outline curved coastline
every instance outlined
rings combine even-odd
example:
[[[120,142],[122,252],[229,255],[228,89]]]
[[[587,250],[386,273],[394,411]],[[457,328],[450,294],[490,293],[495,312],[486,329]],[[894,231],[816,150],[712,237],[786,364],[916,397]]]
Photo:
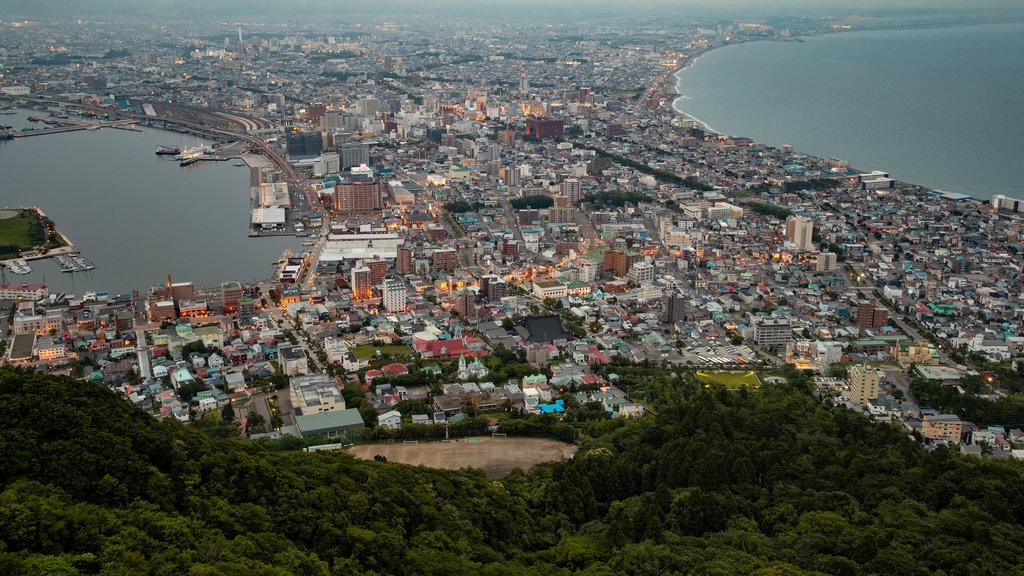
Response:
[[[679,87],[682,79],[680,75],[689,68],[693,66],[705,55],[710,53],[715,50],[728,46],[732,46],[751,43],[752,42],[738,42],[728,44],[720,45],[705,49],[698,52],[691,57],[687,57],[686,62],[681,66],[674,70],[669,76],[674,79],[672,94],[676,97],[672,100],[670,106],[675,113],[693,121],[700,125],[705,131],[721,136],[725,136],[725,134],[713,128],[706,122],[684,111],[681,106],[676,105],[685,99],[685,94],[680,92]]]
[[[700,50],[686,60],[668,75],[674,82],[666,92],[666,96],[671,96],[670,105],[673,113],[701,128],[710,135],[721,137],[745,137],[742,126],[734,133],[718,130],[707,121],[688,112],[686,102],[688,98],[682,85],[683,73],[698,62],[703,56],[719,48],[758,42],[791,42],[821,36],[844,36],[847,31],[837,31],[802,35],[791,38],[767,40],[759,39],[716,45]],[[902,180],[897,174],[905,171],[913,173],[914,169],[906,169],[891,163],[883,165],[887,172],[893,172],[893,177],[899,185],[924,190],[953,190],[966,189],[974,200],[984,203],[989,202],[988,195],[1009,194],[998,189],[1004,184],[998,181],[992,189],[966,185],[962,182],[944,183],[944,179],[937,180],[932,178],[929,184],[918,184],[920,175],[906,174]],[[1019,26],[1022,22],[1010,21],[1008,22],[987,22],[952,24],[933,27],[939,29],[958,29],[991,26]],[[798,148],[794,151],[803,156],[820,160],[830,157],[849,159],[846,153],[823,155],[813,152],[813,146],[811,151]],[[852,33],[887,32],[905,32],[898,27],[867,30],[857,30]],[[786,144],[785,141],[770,142],[759,139],[755,141],[776,149]],[[855,164],[863,164],[863,158]],[[868,164],[876,165],[875,161]],[[857,170],[852,164],[851,169]]]

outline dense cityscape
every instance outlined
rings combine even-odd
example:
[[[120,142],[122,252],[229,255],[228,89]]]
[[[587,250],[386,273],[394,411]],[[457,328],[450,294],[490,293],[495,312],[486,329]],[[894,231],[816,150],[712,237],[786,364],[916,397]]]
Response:
[[[36,260],[53,258],[72,275],[92,268],[38,205],[2,212],[4,362],[103,384],[148,413],[223,435],[284,442],[311,450],[348,446],[363,458],[402,461],[401,448],[418,441],[525,436],[523,422],[542,422],[546,436],[562,441],[539,457],[505,465],[453,459],[441,468],[482,467],[492,479],[543,460],[568,461],[598,433],[561,427],[570,422],[653,419],[669,393],[653,389],[648,373],[710,389],[758,390],[806,379],[818,404],[847,409],[873,426],[892,428],[932,452],[940,447],[982,459],[1024,460],[1020,362],[1024,357],[1024,281],[1021,264],[1024,200],[998,196],[988,200],[896,181],[885,166],[860,166],[712,131],[674,108],[676,72],[710,49],[753,40],[795,41],[799,36],[886,27],[887,21],[866,17],[741,21],[597,20],[583,24],[422,18],[378,18],[343,26],[224,21],[203,23],[0,21],[0,114],[30,113],[33,128],[5,127],[6,147],[26,138],[61,138],[61,132],[146,126],[201,136],[214,146],[154,150],[187,166],[219,161],[244,163],[250,172],[250,236],[296,236],[296,248],[273,258],[273,274],[257,284],[226,277],[219,286],[196,286],[185,278],[158,278],[130,293],[64,293],[18,279]],[[386,459],[376,442],[396,442]]]

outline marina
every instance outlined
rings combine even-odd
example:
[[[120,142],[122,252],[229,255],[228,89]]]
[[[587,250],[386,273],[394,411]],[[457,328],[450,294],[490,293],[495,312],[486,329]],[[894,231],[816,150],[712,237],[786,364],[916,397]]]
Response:
[[[7,269],[11,271],[13,274],[26,275],[32,272],[32,270],[25,259],[17,259],[15,260],[11,260],[4,263]]]
[[[53,257],[62,273],[69,273],[89,271],[96,268],[93,264],[79,254],[74,253],[72,254],[58,254]]]

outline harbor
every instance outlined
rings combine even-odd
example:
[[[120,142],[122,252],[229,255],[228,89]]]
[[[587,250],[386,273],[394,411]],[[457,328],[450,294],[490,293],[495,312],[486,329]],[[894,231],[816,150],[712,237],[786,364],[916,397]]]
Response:
[[[14,274],[25,275],[31,273],[32,269],[24,259],[16,259],[4,262],[4,266]]]
[[[70,253],[66,254],[58,254],[53,257],[59,268],[62,273],[66,273],[83,272],[95,269],[95,265],[77,253]]]

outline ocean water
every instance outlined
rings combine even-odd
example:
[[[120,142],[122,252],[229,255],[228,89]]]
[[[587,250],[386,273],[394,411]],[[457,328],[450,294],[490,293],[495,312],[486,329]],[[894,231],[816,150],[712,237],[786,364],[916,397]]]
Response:
[[[987,199],[998,193],[1017,198],[1024,194],[1019,179],[1024,151],[1024,23],[934,29],[855,32],[807,37],[800,41],[758,42],[724,47],[705,54],[678,74],[676,109],[694,117],[719,133],[749,137],[772,146],[791,145],[800,153],[843,159],[858,170],[885,170],[898,180]]]
[[[93,271],[63,275],[52,260],[30,261],[33,272],[24,276],[6,273],[7,282],[46,283],[52,290],[82,294],[88,290],[120,294],[164,283],[169,273],[175,281],[191,281],[198,287],[217,287],[224,281],[250,282],[269,278],[274,263],[285,248],[299,249],[299,241],[292,237],[249,238],[249,168],[234,166],[235,161],[204,163],[183,169],[177,162],[154,154],[157,144],[187,147],[199,144],[197,137],[143,127],[141,132],[104,128],[100,130],[48,135],[0,142],[0,207],[38,206],[96,267]],[[46,116],[45,112],[21,111],[12,115],[0,115],[0,123],[20,128],[32,125],[25,119],[32,114]]]

